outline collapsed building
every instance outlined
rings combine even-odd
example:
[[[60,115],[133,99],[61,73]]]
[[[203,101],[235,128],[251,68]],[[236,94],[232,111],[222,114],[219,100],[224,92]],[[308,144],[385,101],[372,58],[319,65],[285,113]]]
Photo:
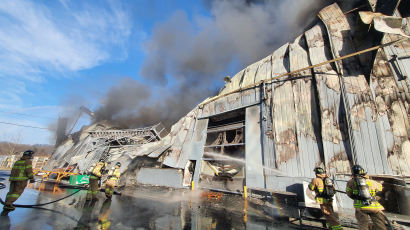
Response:
[[[79,172],[83,172],[102,157],[111,162],[121,161],[123,174],[119,183],[124,186],[146,184],[181,188],[193,186],[242,194],[246,186],[249,191],[261,189],[296,193],[303,200],[303,184],[315,176],[313,170],[317,166],[323,166],[331,177],[335,179],[337,189],[344,190],[353,164],[360,164],[374,177],[401,185],[384,198],[394,199],[396,207],[385,208],[397,209],[397,204],[409,203],[403,192],[408,189],[410,173],[410,95],[409,90],[410,58],[410,22],[407,1],[365,0],[359,1],[340,1],[326,7],[320,11],[314,24],[292,42],[286,43],[267,57],[247,67],[231,78],[225,78],[226,83],[217,96],[205,100],[177,122],[166,136],[163,129],[156,126],[138,130],[113,130],[106,124],[94,124],[81,130],[62,142],[48,162],[48,168],[75,166]],[[339,207],[352,208],[352,201],[345,196],[341,196],[336,200]]]

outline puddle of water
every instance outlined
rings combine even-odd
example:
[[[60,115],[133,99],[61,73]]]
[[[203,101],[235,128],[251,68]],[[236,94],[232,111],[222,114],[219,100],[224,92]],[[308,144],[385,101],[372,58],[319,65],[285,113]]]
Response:
[[[245,207],[241,197],[224,195],[220,200],[210,199],[203,199],[200,195],[185,191],[175,191],[171,193],[167,190],[154,192],[137,190],[133,192],[137,196],[114,196],[112,201],[106,200],[103,193],[99,193],[99,200],[95,202],[85,202],[86,191],[82,191],[67,199],[42,207],[45,209],[18,208],[7,216],[0,218],[0,229],[99,229],[103,228],[108,229],[258,229],[288,229],[285,223],[273,222],[271,218],[255,215]],[[46,183],[42,185],[35,184],[32,188],[27,188],[16,203],[23,204],[30,204],[43,203],[58,199],[74,191],[70,189],[61,189],[56,191],[53,183]],[[8,190],[8,188],[0,190],[0,196],[4,199]],[[43,188],[40,192],[37,188]]]

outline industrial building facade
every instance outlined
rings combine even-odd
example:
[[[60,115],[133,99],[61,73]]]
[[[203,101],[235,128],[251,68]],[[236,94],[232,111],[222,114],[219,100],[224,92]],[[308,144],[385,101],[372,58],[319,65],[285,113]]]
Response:
[[[360,164],[373,176],[386,176],[406,181],[410,176],[410,96],[409,91],[410,55],[410,20],[397,8],[399,1],[344,1],[331,5],[321,10],[316,23],[293,41],[283,45],[267,57],[245,68],[230,79],[226,79],[226,84],[217,96],[206,99],[173,126],[168,135],[140,144],[112,145],[103,151],[101,145],[95,144],[103,137],[95,135],[96,125],[87,128],[75,139],[71,137],[60,145],[50,160],[48,168],[79,164],[79,171],[84,171],[106,152],[110,162],[119,161],[123,164],[121,185],[130,186],[145,184],[182,188],[193,186],[242,193],[245,185],[249,189],[265,189],[295,193],[303,197],[303,183],[314,177],[313,169],[317,166],[325,167],[329,175],[335,179],[337,188],[343,191],[349,178],[351,165]],[[346,197],[338,197],[337,202],[340,207],[352,208],[351,201]],[[384,22],[393,32],[389,33],[377,26]],[[359,55],[355,53],[375,46],[379,48]],[[400,26],[391,26],[393,22],[401,22]],[[367,15],[371,17],[370,22],[365,21]],[[99,126],[102,131],[110,128]],[[67,153],[71,153],[73,157],[67,157]]]

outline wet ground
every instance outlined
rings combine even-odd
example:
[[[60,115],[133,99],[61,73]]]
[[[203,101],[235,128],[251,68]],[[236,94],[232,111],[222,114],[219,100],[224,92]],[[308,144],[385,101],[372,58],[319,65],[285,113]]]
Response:
[[[104,194],[100,192],[98,201],[92,202],[85,202],[86,191],[82,190],[74,195],[64,200],[37,208],[19,208],[5,216],[0,216],[0,229],[290,229],[294,228],[286,222],[282,222],[264,214],[260,210],[249,208],[247,203],[239,196],[224,195],[219,198],[217,193],[193,192],[186,190],[172,190],[161,188],[141,188],[137,190],[127,190],[120,196],[114,196],[112,200],[106,200]],[[63,189],[55,187],[51,183],[47,184],[42,183],[40,188],[42,192],[38,190],[40,184],[36,184],[33,188],[27,188],[16,203],[21,204],[37,204],[52,201],[77,191],[72,189]],[[8,190],[8,183],[5,179],[7,189],[0,189],[0,197],[4,199]]]

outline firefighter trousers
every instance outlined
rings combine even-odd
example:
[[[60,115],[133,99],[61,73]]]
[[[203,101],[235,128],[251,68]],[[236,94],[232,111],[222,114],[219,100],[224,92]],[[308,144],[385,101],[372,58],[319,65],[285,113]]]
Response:
[[[328,228],[334,230],[343,229],[339,221],[334,212],[332,203],[325,203],[320,205],[322,211],[325,217]]]
[[[86,200],[97,199],[97,196],[99,188],[99,178],[94,178],[96,177],[91,176],[89,180],[89,187],[87,193]]]
[[[116,180],[112,179],[108,179],[105,185],[105,194],[107,198],[111,198],[114,193],[114,189],[116,184]]]
[[[386,225],[386,220],[384,215],[382,211],[366,210],[364,210],[356,209],[355,215],[358,222],[358,229],[361,230],[368,230],[370,225],[369,220],[369,215],[373,223],[373,230],[387,230]]]
[[[20,196],[24,191],[24,190],[27,185],[27,180],[23,180],[25,181],[10,181],[10,188],[8,194],[7,192],[6,201],[5,199],[6,206],[11,206]]]

